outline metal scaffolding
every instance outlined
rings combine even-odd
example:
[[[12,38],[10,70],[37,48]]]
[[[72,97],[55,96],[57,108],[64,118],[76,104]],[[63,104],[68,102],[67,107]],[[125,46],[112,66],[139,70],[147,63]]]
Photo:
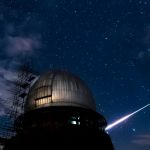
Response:
[[[36,78],[37,77],[33,72],[33,70],[29,64],[25,64],[20,67],[18,72],[17,75],[17,79],[13,82],[13,86],[9,92],[11,93],[11,99],[10,97],[8,101],[13,104],[11,104],[10,108],[7,108],[7,111],[5,115],[1,116],[0,117],[0,137],[5,138],[9,138],[15,135],[16,131],[21,129],[22,120],[20,119],[21,117],[24,113],[24,107],[27,96],[30,88],[33,82]],[[1,99],[1,100],[4,104],[6,101]]]

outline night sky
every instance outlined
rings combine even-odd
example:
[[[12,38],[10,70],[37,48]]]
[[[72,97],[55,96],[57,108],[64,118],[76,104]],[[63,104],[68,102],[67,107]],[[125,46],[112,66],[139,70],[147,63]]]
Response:
[[[4,99],[6,95],[9,84],[15,77],[14,70],[19,63],[18,58],[26,56],[31,58],[36,65],[33,67],[41,73],[51,68],[64,69],[73,72],[85,81],[92,91],[96,101],[97,111],[105,116],[109,124],[118,119],[150,103],[150,0],[0,0],[0,97]],[[109,132],[116,150],[150,150],[150,108],[148,107],[114,128]],[[0,102],[0,115],[2,116],[6,113],[2,102]]]

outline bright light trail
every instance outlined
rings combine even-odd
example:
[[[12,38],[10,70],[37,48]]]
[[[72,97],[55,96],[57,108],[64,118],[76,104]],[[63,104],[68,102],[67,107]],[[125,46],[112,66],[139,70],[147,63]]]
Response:
[[[148,104],[143,107],[137,110],[130,114],[125,116],[111,124],[106,127],[105,130],[108,131],[109,130],[115,126],[126,120],[137,113],[141,111],[147,107],[150,106],[150,104]]]

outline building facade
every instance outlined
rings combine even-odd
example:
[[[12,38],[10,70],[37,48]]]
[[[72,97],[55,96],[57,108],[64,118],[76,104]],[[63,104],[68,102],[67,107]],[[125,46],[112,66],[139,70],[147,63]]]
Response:
[[[73,74],[63,71],[55,70],[51,70],[40,77],[31,88],[28,95],[25,105],[25,113],[16,119],[16,126],[20,126],[20,128],[17,128],[17,135],[10,140],[5,146],[5,150],[13,149],[17,150],[22,149],[46,149],[48,150],[53,148],[56,149],[78,149],[82,148],[87,149],[114,150],[111,140],[109,136],[105,131],[107,123],[104,117],[96,111],[96,107],[94,99],[90,90],[86,84],[79,78]]]

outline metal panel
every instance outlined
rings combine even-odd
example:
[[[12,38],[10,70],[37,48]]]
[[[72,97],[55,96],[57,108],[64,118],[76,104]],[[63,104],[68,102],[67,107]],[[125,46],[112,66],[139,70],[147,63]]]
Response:
[[[95,103],[92,95],[91,92],[85,83],[80,79],[74,75],[70,73],[63,71],[49,71],[49,72],[41,76],[33,86],[30,91],[28,96],[26,104],[25,111],[30,111],[28,110],[36,109],[40,107],[55,106],[74,106],[86,108],[90,109],[95,110]],[[41,99],[46,97],[51,97],[51,101],[48,103],[47,104],[43,103],[42,104],[37,106],[36,104],[36,100]]]

